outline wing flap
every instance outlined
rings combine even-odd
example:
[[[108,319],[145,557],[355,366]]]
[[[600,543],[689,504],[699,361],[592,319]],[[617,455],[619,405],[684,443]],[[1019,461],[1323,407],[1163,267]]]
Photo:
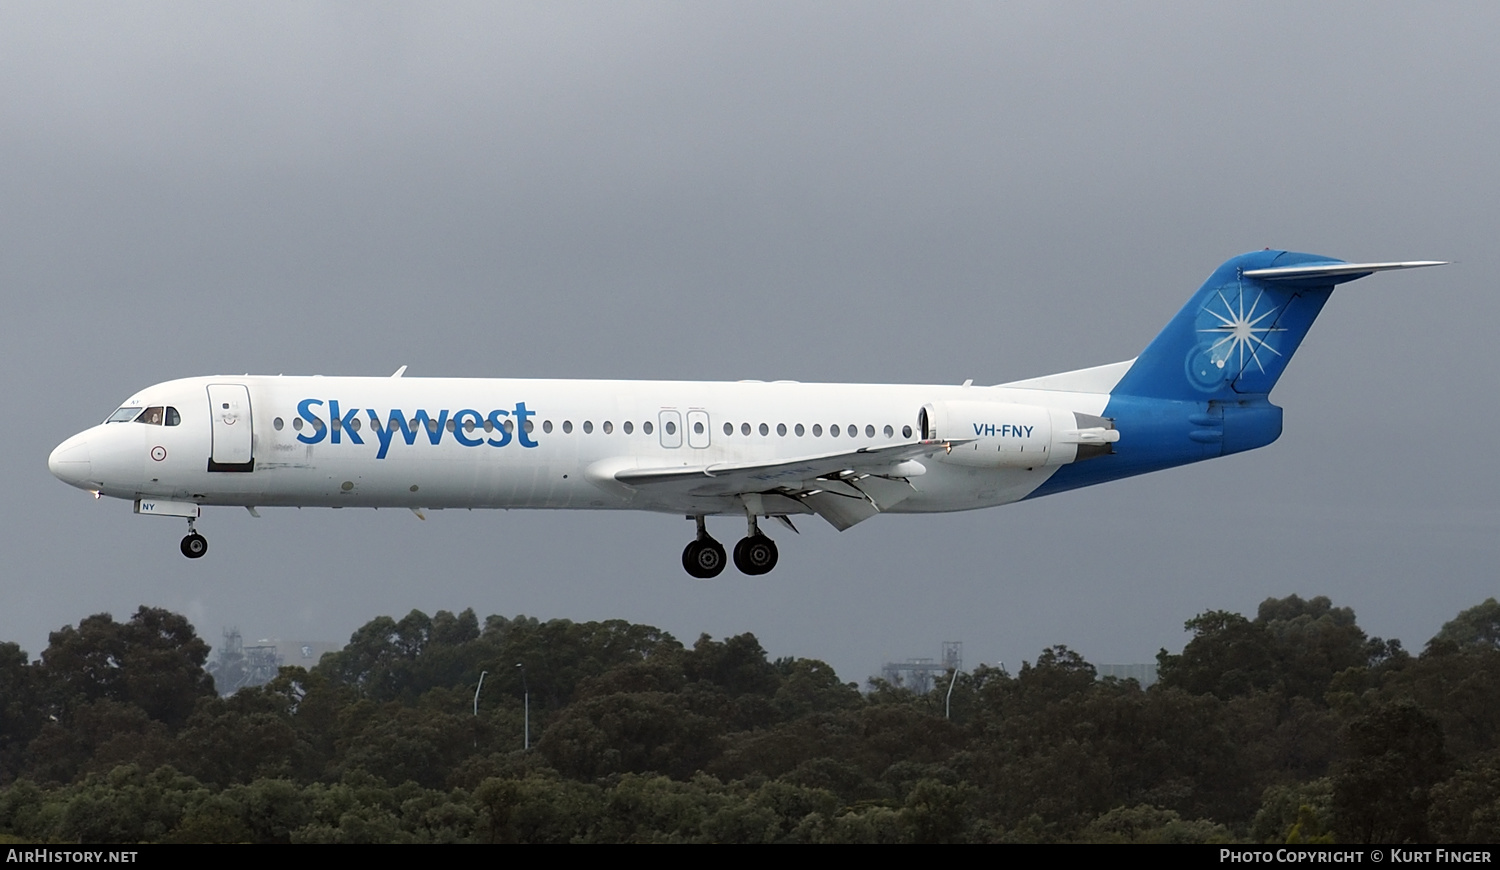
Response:
[[[882,473],[904,460],[933,454],[967,442],[955,440],[926,440],[771,462],[735,463],[719,463],[697,466],[622,469],[612,475],[616,481],[634,487],[672,483],[685,484],[691,493],[705,495],[776,491],[780,487],[798,488],[801,483],[844,472]]]
[[[800,500],[839,531],[844,531],[856,524],[879,513],[880,509],[864,498],[855,498],[824,491],[812,493],[802,496]]]
[[[795,500],[842,531],[896,504],[916,492],[904,475],[922,473],[919,464],[910,461],[969,442],[957,440],[925,440],[776,462],[716,464],[670,468],[631,468],[615,470],[610,476],[615,483],[638,489],[670,487],[695,496],[775,495]]]

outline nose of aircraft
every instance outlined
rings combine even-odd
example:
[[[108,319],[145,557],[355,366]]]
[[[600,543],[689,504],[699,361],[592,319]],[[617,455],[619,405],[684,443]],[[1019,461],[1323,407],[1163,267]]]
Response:
[[[48,466],[51,473],[61,480],[71,485],[86,488],[86,482],[91,474],[92,466],[88,442],[81,437],[75,436],[66,440],[53,450],[48,459]]]

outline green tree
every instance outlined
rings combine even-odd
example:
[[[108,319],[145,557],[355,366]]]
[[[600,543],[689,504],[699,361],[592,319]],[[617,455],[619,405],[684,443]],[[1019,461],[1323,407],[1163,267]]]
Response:
[[[1307,600],[1295,595],[1282,599],[1268,599],[1260,605],[1255,621],[1227,611],[1208,611],[1187,621],[1184,627],[1194,635],[1180,655],[1158,654],[1161,685],[1199,694],[1212,694],[1225,699],[1273,689],[1285,698],[1305,697],[1320,703],[1337,675],[1351,668],[1367,668],[1379,663],[1399,667],[1405,656],[1398,643],[1369,639],[1358,626],[1351,608],[1336,608],[1323,595]]]
[[[212,679],[203,668],[210,649],[184,617],[163,609],[142,607],[125,623],[116,623],[109,614],[100,614],[81,620],[77,628],[67,626],[51,634],[41,658],[42,679],[56,710],[64,714],[80,705],[103,699],[139,707],[146,715],[175,729],[190,716],[199,698],[214,696]]]
[[[1429,821],[1432,835],[1440,842],[1477,844],[1500,842],[1500,751],[1491,751],[1478,758],[1469,766],[1432,788]]]
[[[41,701],[36,670],[28,664],[26,653],[13,643],[0,643],[0,786],[6,785],[16,777],[22,765],[24,748],[40,731],[46,719]]]
[[[582,699],[561,712],[538,741],[537,750],[564,776],[586,780],[619,773],[657,773],[683,780],[701,769],[719,753],[723,724],[694,710],[690,696],[660,693],[630,693]]]
[[[1492,648],[1500,648],[1500,603],[1494,598],[1488,598],[1482,603],[1459,613],[1454,619],[1444,624],[1434,640],[1449,641],[1461,647],[1470,646],[1480,646]]]
[[[1206,820],[1185,820],[1176,812],[1146,805],[1117,807],[1090,822],[1080,833],[1079,841],[1094,843],[1234,843],[1233,834],[1225,826]]]
[[[1347,755],[1334,765],[1332,808],[1339,839],[1363,843],[1394,843],[1421,842],[1429,840],[1427,822],[1431,787],[1446,778],[1447,764],[1442,731],[1437,722],[1409,700],[1384,704],[1349,722],[1342,733]]]

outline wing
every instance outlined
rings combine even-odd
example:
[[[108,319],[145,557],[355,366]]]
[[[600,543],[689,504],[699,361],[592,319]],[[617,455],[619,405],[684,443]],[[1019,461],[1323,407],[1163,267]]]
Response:
[[[639,490],[668,490],[694,496],[781,496],[797,500],[841,531],[902,501],[915,491],[908,479],[926,472],[919,459],[968,441],[948,440],[926,440],[771,462],[713,464],[696,466],[621,469],[608,474],[611,480]]]

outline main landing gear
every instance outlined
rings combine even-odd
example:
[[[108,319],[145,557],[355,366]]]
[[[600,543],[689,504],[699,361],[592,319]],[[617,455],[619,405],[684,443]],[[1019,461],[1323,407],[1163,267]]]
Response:
[[[180,549],[183,555],[190,559],[198,559],[205,555],[208,549],[208,543],[205,537],[196,532],[194,520],[190,518],[188,522],[188,535],[183,538],[180,545]]]
[[[702,579],[712,578],[721,573],[726,561],[726,554],[722,545],[707,533],[703,515],[694,516],[697,528],[697,536],[684,550],[682,560],[684,568],[691,576]]]
[[[744,574],[754,576],[766,574],[776,566],[779,555],[775,542],[760,532],[755,518],[752,514],[748,519],[748,534],[735,545],[733,552],[734,565]],[[684,549],[682,560],[685,570],[693,577],[705,579],[715,577],[722,572],[726,560],[724,547],[707,533],[703,515],[696,515],[697,538]]]
[[[758,532],[741,539],[735,546],[733,556],[736,567],[744,574],[753,576],[767,573],[774,568],[778,560],[778,549],[773,540]]]

